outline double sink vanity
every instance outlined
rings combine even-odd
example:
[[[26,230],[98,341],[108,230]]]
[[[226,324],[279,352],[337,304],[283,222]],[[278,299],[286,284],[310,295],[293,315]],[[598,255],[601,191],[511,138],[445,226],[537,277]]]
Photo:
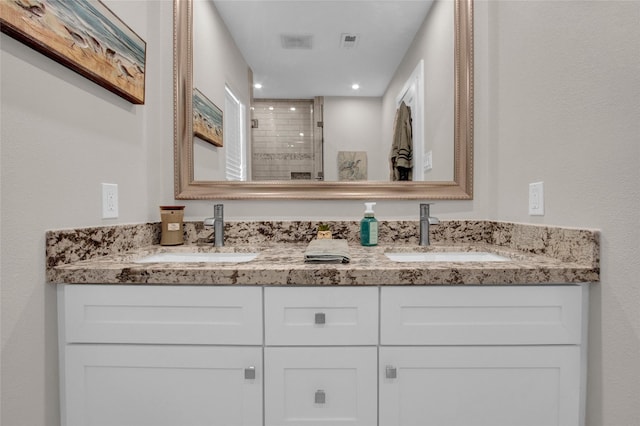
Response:
[[[159,247],[159,224],[149,224],[53,231],[47,234],[48,279],[58,287],[62,412],[62,425],[134,424],[139,425],[426,425],[578,425],[583,422],[585,383],[588,285],[599,280],[599,244],[597,231],[480,221],[445,221],[431,230],[431,246],[418,246],[416,222],[381,222],[378,247],[358,245],[358,222],[332,222],[333,237],[349,240],[350,264],[305,264],[304,248],[315,235],[316,222],[227,222],[225,247],[197,244],[203,230],[200,223],[185,223],[185,246]]]

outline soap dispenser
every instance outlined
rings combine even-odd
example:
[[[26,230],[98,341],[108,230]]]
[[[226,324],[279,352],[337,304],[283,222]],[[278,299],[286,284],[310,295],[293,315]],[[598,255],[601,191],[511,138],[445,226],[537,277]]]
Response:
[[[362,246],[376,246],[378,243],[378,222],[374,215],[373,207],[376,203],[371,202],[367,203],[364,203],[366,208],[365,209],[364,216],[360,223],[360,237]]]

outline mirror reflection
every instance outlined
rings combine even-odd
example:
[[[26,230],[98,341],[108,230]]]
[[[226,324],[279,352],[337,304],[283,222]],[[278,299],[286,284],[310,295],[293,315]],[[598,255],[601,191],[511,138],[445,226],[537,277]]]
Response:
[[[418,30],[400,25],[389,25],[393,12],[382,12],[384,22],[371,32],[356,26],[357,20],[349,21],[354,28],[342,29],[337,41],[343,57],[322,61],[324,68],[313,62],[324,50],[321,37],[305,25],[282,33],[280,24],[273,24],[271,29],[280,29],[277,37],[255,37],[256,31],[269,26],[262,13],[243,15],[240,20],[252,22],[249,40],[255,51],[268,54],[267,62],[280,70],[273,73],[241,49],[243,39],[231,30],[237,26],[222,19],[221,5],[229,3],[271,5],[279,1],[174,0],[174,135],[175,195],[177,199],[248,199],[271,198],[328,199],[472,199],[473,193],[473,0],[435,0],[418,20]],[[292,130],[294,139],[305,138],[303,154],[282,152],[265,141],[260,151],[254,143],[261,126],[255,107],[259,101],[276,102],[304,100],[313,102],[313,138],[304,130]],[[413,167],[398,181],[391,180],[402,174],[391,163],[396,114],[403,101],[411,110],[410,125],[402,128],[411,130]],[[368,1],[297,0],[284,2],[293,11],[304,4],[340,5],[393,4],[397,13],[407,5],[425,3],[420,0]],[[280,162],[282,178],[259,177],[254,164]],[[389,48],[390,34],[397,28],[409,34],[410,46]],[[211,117],[204,117],[194,101],[195,91],[208,100]],[[349,86],[332,78],[324,88],[316,76],[318,70],[320,76],[340,76]],[[276,43],[293,59],[278,58],[277,50],[267,48],[269,43]],[[221,111],[223,124],[222,139],[212,131],[219,130],[214,111]],[[322,15],[327,9],[321,8],[314,13],[327,27],[333,20]],[[290,167],[287,158],[308,157],[294,168]],[[201,119],[200,135],[194,138],[194,122]],[[368,40],[375,40],[373,50],[367,47]],[[366,51],[370,57],[368,61],[361,58]],[[299,71],[290,75],[284,71],[295,69]],[[283,49],[287,43],[297,49]],[[278,142],[287,148],[295,144]],[[311,67],[300,71],[299,65]],[[393,54],[402,59],[396,63]],[[304,47],[310,41],[311,49]],[[301,93],[303,87],[310,92]]]
[[[193,4],[193,86],[224,112],[224,143],[220,147],[196,135],[193,148],[194,176],[195,181],[288,181],[292,180],[337,181],[454,181],[454,1],[444,1],[261,1],[195,0]],[[194,103],[194,120],[199,114]]]

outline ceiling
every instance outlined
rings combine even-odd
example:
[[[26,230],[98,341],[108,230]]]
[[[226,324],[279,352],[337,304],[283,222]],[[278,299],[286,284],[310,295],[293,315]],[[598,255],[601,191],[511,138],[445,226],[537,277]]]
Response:
[[[286,0],[282,1],[274,0],[253,1],[249,0],[213,0],[215,5],[242,54],[254,72],[254,82],[263,84],[263,88],[254,90],[255,98],[277,98],[288,99],[311,98],[315,96],[382,96],[388,84],[425,18],[434,0]],[[345,35],[356,35],[356,44],[352,47],[342,46]],[[355,91],[350,87],[356,82],[361,88]],[[283,48],[283,36],[288,43],[290,48]]]

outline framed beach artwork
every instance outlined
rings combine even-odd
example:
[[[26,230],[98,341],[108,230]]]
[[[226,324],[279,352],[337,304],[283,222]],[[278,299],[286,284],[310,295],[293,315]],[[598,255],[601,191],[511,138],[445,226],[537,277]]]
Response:
[[[223,112],[214,104],[199,90],[194,87],[193,94],[193,127],[194,135],[209,143],[219,147],[223,147]]]
[[[137,35],[109,9],[104,4],[97,0],[0,0],[0,30],[105,88],[135,104],[144,104],[145,91],[146,42]]]
[[[341,181],[350,181],[367,180],[368,176],[367,171],[368,167],[367,156],[367,151],[339,151],[337,155],[338,169],[338,179]]]

